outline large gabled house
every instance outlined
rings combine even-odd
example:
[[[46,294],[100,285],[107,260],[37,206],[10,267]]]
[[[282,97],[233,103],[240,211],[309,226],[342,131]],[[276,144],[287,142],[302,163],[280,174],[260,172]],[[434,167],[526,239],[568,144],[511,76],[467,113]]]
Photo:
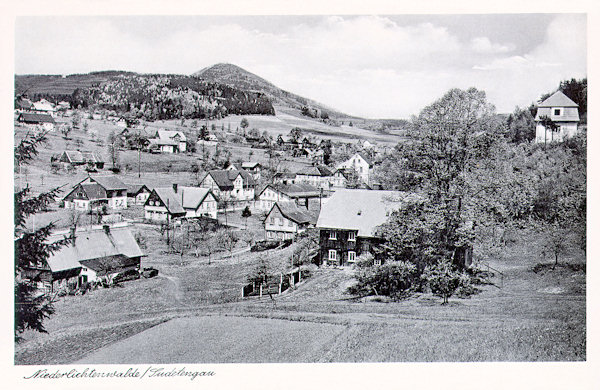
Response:
[[[65,208],[73,208],[79,210],[99,209],[105,206],[110,209],[122,209],[127,208],[127,187],[117,176],[89,176],[75,185],[72,189],[63,199]]]
[[[560,142],[577,134],[579,118],[578,105],[564,94],[562,91],[557,91],[538,105],[537,113],[535,117],[536,125],[536,143]],[[555,125],[554,129],[545,127],[542,120],[548,117]]]
[[[243,170],[251,174],[254,180],[256,181],[260,180],[261,174],[262,165],[257,162],[244,162],[240,163],[231,163],[227,166],[226,170],[236,170],[241,171]]]
[[[292,202],[304,206],[305,210],[309,208],[309,200],[312,199],[322,197],[322,190],[309,184],[303,183],[299,183],[297,184],[270,184],[264,187],[264,188],[257,197],[257,201],[255,203],[255,207],[261,210],[266,211],[270,210],[276,202]]]
[[[162,130],[157,130],[154,135],[154,137],[149,139],[150,143],[150,148],[158,148],[161,153],[182,153],[186,151],[186,145],[187,139],[184,133],[180,131]]]
[[[319,230],[320,238],[320,250],[319,254],[321,263],[331,265],[346,265],[354,263],[362,253],[370,252],[379,241],[375,234],[377,227],[385,222],[392,212],[402,207],[409,202],[415,202],[421,199],[418,195],[396,191],[381,191],[358,189],[339,189],[323,204],[316,225]]]
[[[85,230],[77,230],[73,228],[69,231],[55,234],[49,237],[48,242],[51,243],[69,237],[69,243],[50,255],[45,264],[35,267],[28,268],[23,276],[33,280],[37,275],[41,280],[39,287],[53,292],[65,286],[79,287],[81,283],[97,281],[101,277],[109,277],[121,272],[133,269],[139,270],[142,257],[146,256],[141,250],[129,228],[125,226],[114,226],[104,225]]]
[[[207,188],[211,190],[220,200],[234,201],[250,201],[254,200],[256,183],[252,175],[244,170],[231,169],[227,170],[212,170],[207,173],[200,182],[200,187]]]
[[[36,113],[24,112],[18,115],[17,121],[25,126],[36,130],[40,129],[44,131],[54,131],[56,123],[53,117],[49,114],[41,113]]]
[[[366,155],[365,153],[360,152],[356,152],[347,160],[339,164],[336,168],[338,169],[351,169],[355,171],[358,178],[365,184],[369,185],[373,171],[374,164]]]
[[[210,189],[197,187],[179,186],[174,183],[172,187],[164,187],[154,188],[150,194],[144,205],[144,216],[147,220],[160,222],[173,220],[179,218],[190,218],[207,217],[217,219],[217,199]]]
[[[145,184],[126,184],[127,188],[128,204],[144,205],[150,194],[152,189]]]
[[[291,239],[295,238],[297,234],[305,231],[306,229],[315,225],[317,218],[317,213],[309,211],[306,208],[299,206],[294,202],[276,202],[269,211],[264,222],[265,226],[265,235],[267,240],[278,240]]]
[[[327,167],[323,165],[312,166],[306,167],[302,169],[296,173],[296,183],[306,183],[316,187],[321,188],[325,190],[329,190],[332,186],[333,172]]]

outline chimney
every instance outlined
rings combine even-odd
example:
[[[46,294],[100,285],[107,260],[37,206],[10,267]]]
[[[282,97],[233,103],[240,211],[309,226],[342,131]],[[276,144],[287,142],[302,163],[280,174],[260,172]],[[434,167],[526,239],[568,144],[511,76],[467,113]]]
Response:
[[[173,186],[173,190],[176,194],[178,190],[178,185],[177,183],[173,183],[172,188]]]
[[[107,235],[110,234],[110,226],[107,224],[105,224],[102,226],[104,231]]]

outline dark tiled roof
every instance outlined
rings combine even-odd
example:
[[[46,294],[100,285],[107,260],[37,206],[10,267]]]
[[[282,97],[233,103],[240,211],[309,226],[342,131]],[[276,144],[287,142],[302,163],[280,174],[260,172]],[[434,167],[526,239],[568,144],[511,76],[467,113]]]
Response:
[[[304,224],[309,223],[316,224],[316,214],[308,211],[307,209],[300,207],[293,202],[277,202],[273,207],[277,207],[280,211],[283,216],[299,224]]]
[[[271,185],[274,189],[287,195],[293,198],[296,197],[317,197],[321,194],[320,189],[306,183],[296,183],[294,184],[277,184]]]
[[[316,165],[318,166],[313,166],[307,167],[299,171],[297,174],[301,175],[316,176],[324,177],[328,176],[332,176],[332,172],[331,171],[328,167],[321,165]]]
[[[90,176],[90,180],[99,184],[107,190],[116,190],[127,189],[127,186],[116,176],[112,175],[110,176]]]
[[[47,114],[29,113],[21,113],[18,118],[18,121],[28,123],[55,123],[54,119],[51,115]]]

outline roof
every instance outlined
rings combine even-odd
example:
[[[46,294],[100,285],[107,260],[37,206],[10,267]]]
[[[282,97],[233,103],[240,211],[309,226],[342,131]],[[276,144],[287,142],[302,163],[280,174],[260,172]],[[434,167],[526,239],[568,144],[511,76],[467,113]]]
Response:
[[[81,154],[83,158],[84,161],[89,162],[104,162],[103,158],[98,154],[95,152],[81,152]]]
[[[176,136],[179,135],[180,139],[179,143],[180,142],[184,142],[186,141],[186,137],[184,133],[180,131],[164,130],[157,130],[156,134],[158,138],[162,141],[171,140]]]
[[[419,201],[421,197],[415,194],[396,191],[380,191],[360,189],[339,189],[322,205],[317,224],[319,228],[358,230],[358,236],[367,237],[373,237],[377,227],[385,222],[392,211],[397,210],[407,203]]]
[[[296,173],[290,172],[278,172],[276,173],[275,173],[274,177],[278,178],[287,179],[295,179],[296,177]]]
[[[234,189],[233,182],[239,175],[241,175],[245,186],[254,186],[255,182],[251,174],[244,170],[230,169],[226,170],[212,170],[208,172],[202,181],[208,176],[210,175],[218,186],[220,190],[230,190]]]
[[[174,214],[185,213],[185,209],[197,209],[207,196],[209,193],[212,194],[211,189],[197,187],[179,186],[177,192],[174,191],[173,187],[167,187],[155,188],[154,190],[164,204],[169,206],[167,208],[170,213]]]
[[[88,199],[95,199],[106,198],[106,191],[97,183],[83,183],[85,184],[81,184],[81,186],[85,194],[87,195]]]
[[[332,174],[331,170],[327,167],[323,165],[316,165],[318,166],[313,166],[307,167],[301,170],[297,173],[298,175],[319,176],[323,177],[324,176],[332,176]]]
[[[107,234],[104,229],[97,229],[81,231],[76,232],[74,245],[65,246],[51,255],[47,261],[52,272],[56,272],[76,268],[81,266],[80,261],[95,259],[112,256],[124,256],[129,258],[134,257],[144,256],[129,228],[125,227],[112,227]],[[70,233],[53,235],[49,239],[50,242],[54,242],[64,238]]]
[[[561,91],[559,90],[543,101],[538,104],[538,107],[578,107],[578,105]]]
[[[253,169],[257,167],[258,165],[260,168],[261,164],[258,162],[242,162],[241,167],[244,169]]]
[[[306,208],[300,207],[294,202],[276,202],[273,206],[269,212],[269,215],[274,208],[278,208],[284,217],[293,221],[299,224],[304,224],[308,223],[315,224],[317,219],[316,213],[308,211]]]
[[[92,181],[97,183],[107,190],[116,190],[127,189],[127,187],[117,176],[113,175],[108,175],[106,176],[91,176],[88,178]]]
[[[69,162],[74,163],[82,163],[84,162],[82,153],[79,151],[69,151],[65,150],[64,153],[66,156]]]
[[[129,184],[125,184],[127,188],[127,193],[131,195],[136,195],[144,188],[145,188],[150,191],[150,187],[143,183],[139,184],[140,183],[127,183]]]
[[[309,184],[305,183],[299,183],[295,184],[269,184],[261,191],[261,195],[263,191],[270,187],[276,192],[280,192],[292,198],[305,197],[317,197],[321,195],[321,190]]]
[[[18,118],[19,121],[29,123],[55,123],[54,119],[51,115],[47,114],[31,113],[21,113]]]
[[[357,154],[371,166],[373,165],[373,163],[365,154],[361,152],[357,152],[356,154]]]

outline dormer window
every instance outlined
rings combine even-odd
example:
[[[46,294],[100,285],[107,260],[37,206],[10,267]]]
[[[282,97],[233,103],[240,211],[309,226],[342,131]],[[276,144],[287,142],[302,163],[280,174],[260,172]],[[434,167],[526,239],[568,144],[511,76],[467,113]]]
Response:
[[[555,116],[560,116],[561,114],[561,109],[559,108],[554,108],[553,111]]]

